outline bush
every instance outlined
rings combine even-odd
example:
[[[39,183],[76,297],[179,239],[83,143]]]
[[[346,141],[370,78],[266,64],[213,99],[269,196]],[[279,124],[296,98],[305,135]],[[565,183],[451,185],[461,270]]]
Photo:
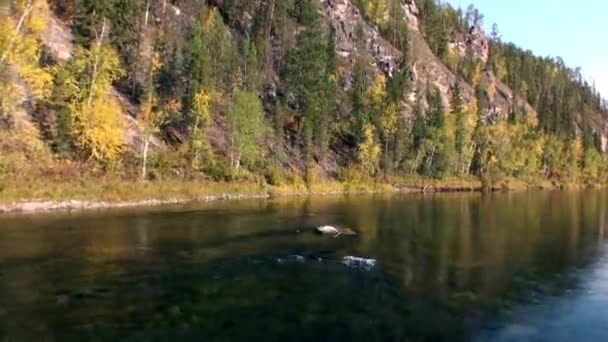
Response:
[[[218,161],[215,161],[211,163],[204,169],[204,173],[213,181],[231,181],[235,179],[232,169],[228,163],[222,160]]]
[[[179,170],[181,165],[180,164],[179,156],[175,153],[171,152],[160,152],[151,155],[149,159],[148,164],[149,172],[152,178],[161,179],[168,179],[173,177],[180,173]]]
[[[343,182],[349,184],[357,184],[362,182],[364,177],[364,176],[360,168],[357,166],[352,165],[344,169],[343,170],[339,178]]]
[[[264,176],[267,184],[274,186],[280,186],[285,185],[286,182],[284,174],[281,168],[277,165],[269,165],[266,169],[264,173]]]

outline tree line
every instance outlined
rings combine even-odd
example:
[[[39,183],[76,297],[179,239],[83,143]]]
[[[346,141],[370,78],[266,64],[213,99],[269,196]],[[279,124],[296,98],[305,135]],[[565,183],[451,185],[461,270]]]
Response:
[[[263,176],[268,183],[280,183],[289,169],[302,169],[305,180],[314,181],[316,174],[329,160],[341,163],[329,176],[345,180],[419,176],[438,178],[478,176],[488,183],[502,177],[606,180],[608,169],[599,136],[592,130],[591,115],[606,116],[606,107],[597,91],[583,81],[579,71],[567,68],[560,59],[539,58],[492,35],[490,61],[485,65],[471,57],[455,60],[448,44],[451,32],[479,24],[484,18],[475,10],[459,11],[433,0],[419,0],[421,29],[433,52],[460,76],[452,86],[449,107],[431,80],[413,80],[411,41],[400,0],[355,0],[365,19],[402,53],[397,70],[390,76],[377,72],[367,51],[364,22],[358,24],[355,40],[357,47],[350,88],[344,90],[338,82],[345,72],[336,51],[336,35],[331,24],[324,21],[318,0],[224,1],[219,9],[214,3],[198,5],[195,13],[183,14],[167,0],[88,0],[52,2],[52,8],[43,0],[19,0],[10,6],[11,17],[0,25],[1,116],[4,128],[14,127],[19,95],[14,78],[22,79],[31,92],[40,137],[52,156],[94,163],[110,171],[133,166],[141,177],[203,176],[218,180]],[[524,114],[521,108],[513,107],[507,120],[489,123],[485,118],[492,85],[483,83],[478,75],[486,67],[538,110],[538,123]],[[40,37],[52,10],[70,23],[75,41],[73,55],[67,62],[52,61],[46,53]],[[122,97],[138,106],[139,147],[135,152],[126,147],[123,137],[127,124]],[[465,82],[475,86],[475,100],[466,104],[462,91]],[[169,150],[150,152],[155,139],[164,141]],[[407,98],[414,88],[427,89],[411,102]],[[244,13],[252,14],[249,21],[243,21]]]

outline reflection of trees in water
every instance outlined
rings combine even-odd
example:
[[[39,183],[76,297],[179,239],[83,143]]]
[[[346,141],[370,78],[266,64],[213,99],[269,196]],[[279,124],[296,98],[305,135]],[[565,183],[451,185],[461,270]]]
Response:
[[[213,261],[251,256],[327,251],[378,258],[378,271],[397,281],[400,289],[413,298],[431,298],[440,302],[455,302],[463,307],[478,300],[498,300],[521,285],[519,280],[547,284],[555,277],[587,263],[599,244],[608,239],[606,213],[607,197],[604,191],[587,192],[557,193],[542,192],[492,195],[462,194],[427,196],[418,195],[396,196],[360,196],[281,199],[276,201],[251,201],[213,204],[203,211],[198,210],[137,214],[64,217],[56,220],[41,219],[7,222],[0,238],[0,299],[29,308],[21,312],[33,318],[45,319],[39,309],[45,305],[61,311],[55,302],[62,290],[95,289],[106,283],[132,281],[134,286],[147,286],[157,291],[171,293],[182,290],[171,288],[176,265],[195,268]],[[342,225],[359,231],[359,236],[334,239],[296,232],[321,224]],[[388,288],[370,281],[365,289],[367,294],[381,298]],[[225,280],[233,286],[234,293],[264,291],[268,284],[251,285],[249,290]],[[250,284],[256,284],[257,271],[244,272],[250,276]],[[325,283],[322,279],[309,279],[311,286]],[[123,279],[132,273],[141,278]],[[191,280],[186,277],[181,285],[185,286]],[[281,279],[287,287],[290,280]],[[347,280],[339,286],[348,287]],[[82,308],[95,311],[102,308]]]
[[[422,292],[432,290],[435,296],[447,297],[460,293],[470,293],[489,298],[496,298],[510,291],[516,282],[522,279],[533,282],[552,279],[588,261],[598,236],[598,226],[604,227],[606,195],[602,192],[538,193],[501,194],[484,196],[478,195],[443,195],[432,197],[411,196],[397,201],[382,201],[366,207],[362,205],[353,211],[359,225],[374,228],[369,235],[365,229],[361,238],[361,249],[369,249],[372,245],[381,257],[387,270],[400,279],[400,283],[408,290]]]

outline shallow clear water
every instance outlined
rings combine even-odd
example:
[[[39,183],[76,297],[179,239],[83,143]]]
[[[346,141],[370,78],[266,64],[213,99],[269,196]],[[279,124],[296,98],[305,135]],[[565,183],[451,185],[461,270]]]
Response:
[[[470,194],[326,197],[322,198],[229,202],[135,211],[0,217],[0,341],[170,340],[357,341],[608,341],[608,193],[599,191],[566,193]],[[327,224],[349,227],[358,232],[358,236],[322,237],[312,233],[312,227]]]

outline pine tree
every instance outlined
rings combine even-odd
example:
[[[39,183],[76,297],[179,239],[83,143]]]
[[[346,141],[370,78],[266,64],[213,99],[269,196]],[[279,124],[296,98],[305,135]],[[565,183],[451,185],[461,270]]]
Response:
[[[465,148],[468,144],[467,140],[466,114],[463,107],[462,90],[458,79],[456,81],[452,90],[451,106],[452,114],[455,119],[455,149],[458,155],[457,172],[460,173],[460,170],[464,161]]]
[[[289,90],[298,95],[301,102],[301,113],[303,117],[303,123],[302,140],[304,144],[305,160],[309,166],[313,159],[313,144],[315,140],[322,143],[321,151],[325,151],[327,147],[327,125],[323,124],[330,113],[328,113],[329,103],[325,92],[328,88],[328,82],[335,72],[330,68],[335,68],[335,57],[328,53],[328,47],[332,44],[327,44],[322,32],[318,8],[312,1],[308,0],[299,3],[299,18],[306,28],[299,36],[297,44],[287,57],[287,62],[283,71]],[[334,40],[330,37],[329,41]]]
[[[356,40],[358,53],[357,54],[353,72],[353,83],[350,93],[352,110],[354,118],[354,126],[352,130],[354,133],[355,139],[358,143],[363,138],[362,136],[363,128],[370,120],[369,114],[365,112],[365,92],[367,91],[369,82],[369,72],[370,59],[365,46],[365,33],[362,24],[358,22],[356,29]]]

